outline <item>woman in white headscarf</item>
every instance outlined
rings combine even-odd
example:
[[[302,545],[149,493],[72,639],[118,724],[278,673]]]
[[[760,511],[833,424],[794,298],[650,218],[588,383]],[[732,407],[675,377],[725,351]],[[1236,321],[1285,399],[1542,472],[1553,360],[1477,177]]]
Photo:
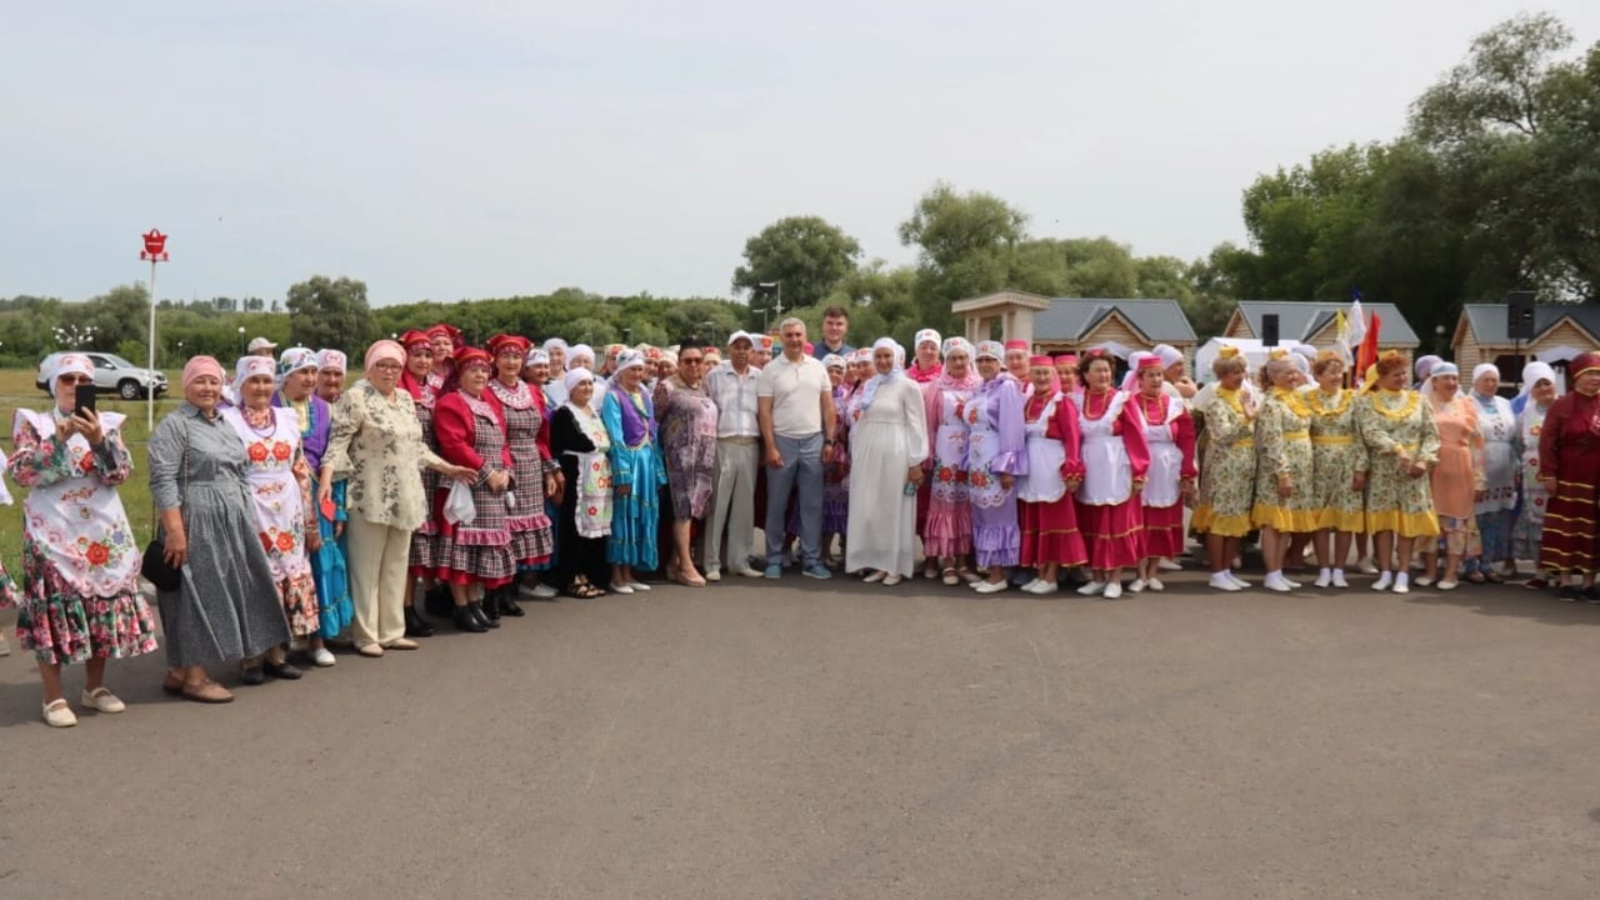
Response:
[[[43,685],[43,713],[46,723],[61,728],[76,723],[61,686],[61,665],[78,661],[87,664],[81,706],[106,713],[120,713],[126,707],[103,683],[107,662],[156,650],[154,618],[138,587],[140,553],[116,489],[131,473],[131,458],[120,434],[121,414],[74,408],[77,384],[93,384],[93,363],[83,354],[68,353],[58,357],[46,379],[56,403],[46,412],[17,409],[13,428],[14,452],[6,466],[16,483],[29,489],[23,516],[24,591],[16,629],[23,647],[33,651]],[[0,605],[9,605],[19,598],[11,580],[0,567]],[[0,498],[9,505],[11,498],[0,485]]]
[[[1511,545],[1516,516],[1519,457],[1517,421],[1510,401],[1497,395],[1501,380],[1498,368],[1489,362],[1474,368],[1470,401],[1477,406],[1478,429],[1482,442],[1484,490],[1475,503],[1474,510],[1482,548],[1481,555],[1467,560],[1463,567],[1464,579],[1474,583],[1502,583],[1503,577],[1494,568],[1504,562],[1509,574],[1515,575],[1515,563]]]
[[[642,387],[647,365],[644,355],[635,350],[623,349],[618,353],[614,381],[603,402],[600,415],[610,436],[612,480],[616,496],[611,533],[607,545],[607,559],[612,565],[610,588],[615,593],[629,594],[651,590],[639,577],[637,572],[655,570],[658,564],[659,489],[668,482],[658,445],[658,422],[652,398]]]
[[[1462,561],[1480,555],[1481,545],[1474,513],[1474,503],[1484,492],[1483,461],[1483,440],[1478,427],[1478,408],[1473,401],[1459,394],[1459,369],[1454,363],[1440,362],[1433,366],[1421,392],[1431,408],[1440,439],[1438,462],[1431,474],[1433,503],[1441,534],[1438,546],[1424,550],[1426,574],[1416,582],[1426,588],[1437,578],[1439,590],[1452,590],[1457,587]],[[1441,578],[1438,569],[1439,549],[1444,551],[1446,562]]]
[[[607,579],[606,544],[611,528],[613,512],[609,434],[599,414],[589,405],[595,379],[587,368],[570,368],[562,378],[569,400],[553,412],[551,419],[551,452],[563,470],[565,487],[561,500],[554,579],[572,598],[591,599],[606,593],[600,585]]]
[[[1554,369],[1545,362],[1531,362],[1524,367],[1522,375],[1522,391],[1514,403],[1522,405],[1517,420],[1518,441],[1520,450],[1521,505],[1512,534],[1512,558],[1538,560],[1550,494],[1544,482],[1540,480],[1540,440],[1546,415],[1559,395],[1558,382]],[[1560,587],[1563,574],[1536,569],[1535,576],[1524,585],[1530,589],[1539,590],[1554,584]]]
[[[852,428],[851,445],[852,476],[848,531],[853,536],[846,549],[846,571],[868,570],[865,582],[892,585],[913,574],[915,565],[916,492],[924,478],[922,463],[928,456],[929,450],[921,391],[904,373],[904,350],[891,338],[880,338],[873,346],[874,374],[863,387]]]

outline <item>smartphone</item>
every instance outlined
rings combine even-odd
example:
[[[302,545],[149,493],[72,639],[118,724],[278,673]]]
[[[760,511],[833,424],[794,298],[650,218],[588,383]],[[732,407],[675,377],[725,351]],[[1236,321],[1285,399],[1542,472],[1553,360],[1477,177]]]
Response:
[[[75,412],[85,411],[94,411],[96,407],[96,388],[94,384],[75,384]]]

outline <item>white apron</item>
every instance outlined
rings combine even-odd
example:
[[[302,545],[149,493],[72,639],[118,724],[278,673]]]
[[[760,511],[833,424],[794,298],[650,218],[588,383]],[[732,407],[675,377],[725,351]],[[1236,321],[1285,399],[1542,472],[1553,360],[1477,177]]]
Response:
[[[297,413],[291,409],[273,407],[273,427],[269,433],[258,432],[245,420],[239,408],[224,410],[224,417],[240,437],[246,448],[248,484],[254,501],[258,533],[277,583],[302,577],[311,572],[304,544],[305,517],[299,484],[294,475],[293,466],[301,440]]]
[[[1090,420],[1080,408],[1081,453],[1086,472],[1085,478],[1076,495],[1078,501],[1088,505],[1116,505],[1127,501],[1132,494],[1132,480],[1131,465],[1121,435],[1112,433],[1112,429],[1129,397],[1127,393],[1117,392],[1109,402],[1109,406],[1099,419]]]
[[[940,423],[935,433],[934,448],[934,476],[930,490],[933,498],[950,503],[964,502],[968,498],[965,475],[968,464],[969,438],[969,425],[966,419],[966,408],[971,396],[971,391],[945,390],[940,393]]]
[[[76,433],[66,442],[77,476],[30,490],[23,504],[27,527],[41,552],[74,590],[84,596],[109,597],[126,593],[135,581],[142,559],[117,490],[102,483],[92,472],[92,449],[86,438]],[[27,421],[42,439],[49,439],[57,433],[54,417],[17,409],[16,417]],[[104,411],[99,415],[103,430],[108,434],[118,429],[126,416]]]
[[[1066,460],[1066,449],[1062,441],[1046,436],[1046,430],[1062,397],[1058,392],[1046,405],[1036,422],[1025,422],[1026,448],[1029,466],[1028,473],[1018,480],[1018,499],[1033,503],[1051,503],[1059,500],[1066,494],[1065,483],[1061,470]]]
[[[1177,504],[1181,499],[1182,450],[1176,443],[1172,424],[1182,410],[1182,401],[1164,394],[1160,399],[1166,406],[1163,424],[1151,425],[1146,418],[1144,398],[1135,398],[1135,404],[1149,448],[1150,462],[1146,484],[1141,493],[1142,506],[1162,508]]]

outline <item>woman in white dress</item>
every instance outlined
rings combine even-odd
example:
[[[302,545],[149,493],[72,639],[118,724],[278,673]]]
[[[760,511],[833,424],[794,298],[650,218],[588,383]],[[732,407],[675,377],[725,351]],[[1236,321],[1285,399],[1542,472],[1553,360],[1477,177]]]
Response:
[[[1515,574],[1515,564],[1512,552],[1512,535],[1516,518],[1519,457],[1517,420],[1510,401],[1498,395],[1501,380],[1499,370],[1493,363],[1483,363],[1474,368],[1470,399],[1477,407],[1479,433],[1483,441],[1485,492],[1475,503],[1474,512],[1482,546],[1481,556],[1465,560],[1462,569],[1464,580],[1477,584],[1502,582],[1503,578],[1494,569],[1503,563]]]
[[[846,571],[869,570],[865,582],[892,585],[913,574],[915,565],[916,491],[924,476],[922,462],[928,457],[929,449],[921,390],[903,371],[904,351],[890,338],[881,338],[873,345],[874,376],[862,387],[855,420],[851,423],[851,489],[848,530],[852,537],[846,550]]]

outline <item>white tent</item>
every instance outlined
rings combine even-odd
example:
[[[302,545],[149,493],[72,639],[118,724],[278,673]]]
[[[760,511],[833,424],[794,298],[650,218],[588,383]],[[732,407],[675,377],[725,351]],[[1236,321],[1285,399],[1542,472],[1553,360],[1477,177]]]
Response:
[[[1195,378],[1198,383],[1205,384],[1216,380],[1212,368],[1223,346],[1235,346],[1246,359],[1250,371],[1255,372],[1265,364],[1271,351],[1275,349],[1294,351],[1300,347],[1310,347],[1296,340],[1283,340],[1273,347],[1267,347],[1258,339],[1216,337],[1209,340],[1195,352]]]

